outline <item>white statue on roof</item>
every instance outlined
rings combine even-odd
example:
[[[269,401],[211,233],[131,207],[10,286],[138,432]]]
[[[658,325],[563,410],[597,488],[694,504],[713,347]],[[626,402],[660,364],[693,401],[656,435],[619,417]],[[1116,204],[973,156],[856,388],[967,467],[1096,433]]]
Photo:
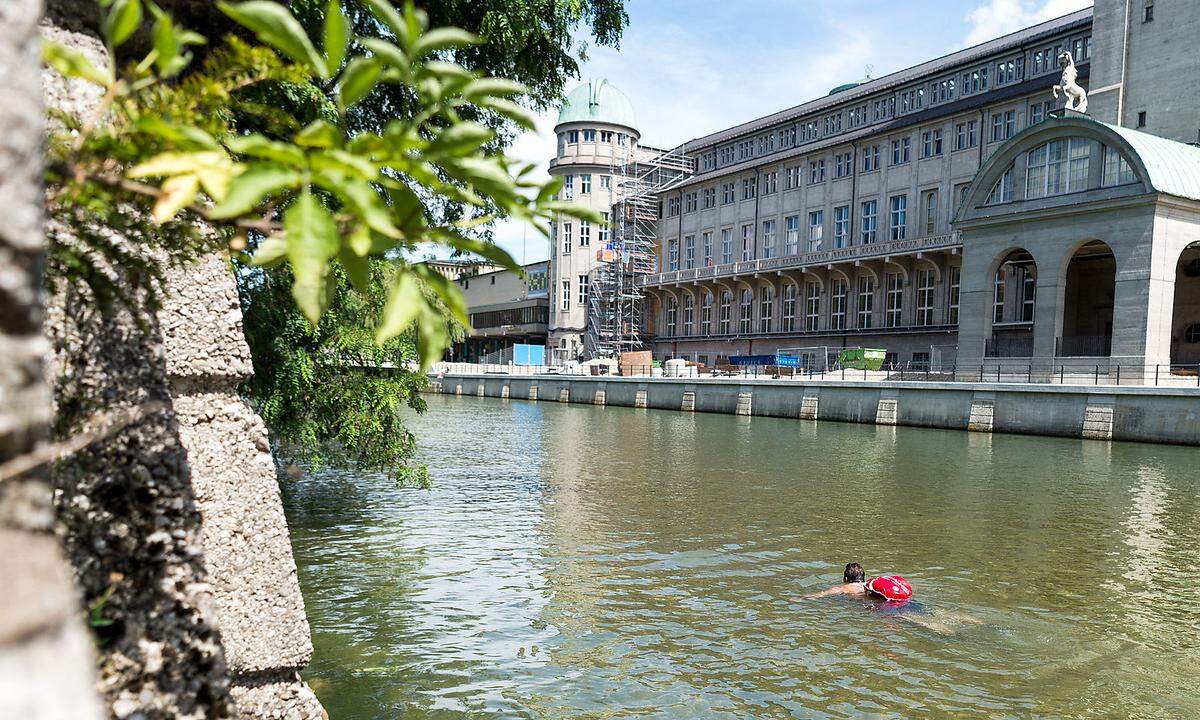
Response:
[[[1083,113],[1087,112],[1088,105],[1087,94],[1084,88],[1077,83],[1078,72],[1072,54],[1068,51],[1064,51],[1058,56],[1059,65],[1063,70],[1060,84],[1053,86],[1054,99],[1057,99],[1061,93],[1065,95],[1067,99],[1066,109]]]

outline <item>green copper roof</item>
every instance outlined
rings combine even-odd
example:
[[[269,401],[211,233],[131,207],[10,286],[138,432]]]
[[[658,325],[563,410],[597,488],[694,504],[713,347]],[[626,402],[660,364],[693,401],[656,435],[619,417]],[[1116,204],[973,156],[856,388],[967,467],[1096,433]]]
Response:
[[[558,124],[573,122],[601,122],[624,126],[636,130],[636,123],[632,105],[623,93],[604,79],[588,80],[576,87],[567,97],[559,113]]]
[[[1125,140],[1139,157],[1147,172],[1149,182],[1156,192],[1200,201],[1200,147],[1194,146],[1131,129],[1098,122]]]

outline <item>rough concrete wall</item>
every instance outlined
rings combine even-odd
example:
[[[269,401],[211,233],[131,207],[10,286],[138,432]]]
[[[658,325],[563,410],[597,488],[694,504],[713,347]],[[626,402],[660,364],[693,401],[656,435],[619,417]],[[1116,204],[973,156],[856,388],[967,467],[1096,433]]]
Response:
[[[44,379],[43,359],[48,347],[42,331],[42,265],[45,247],[41,210],[41,163],[42,109],[38,77],[39,49],[37,22],[42,8],[38,0],[11,0],[0,4],[0,89],[7,101],[0,105],[0,204],[6,219],[0,227],[0,308],[0,434],[0,463],[26,454],[46,439],[51,415],[50,395]],[[78,599],[68,566],[52,533],[50,490],[44,467],[15,479],[0,480],[0,576],[6,585],[0,596],[0,717],[34,720],[92,720],[102,716],[93,687],[93,655],[80,620]]]
[[[56,472],[57,504],[65,541],[86,599],[102,603],[101,615],[113,624],[100,628],[101,688],[113,716],[120,718],[322,718],[325,712],[297,674],[311,656],[311,645],[274,471],[261,419],[236,395],[237,384],[251,372],[232,272],[223,255],[211,255],[185,267],[168,269],[161,310],[155,313],[119,267],[106,269],[130,290],[131,302],[103,315],[83,284],[64,284],[55,300],[50,327],[58,363],[55,395],[63,431],[85,428],[91,412],[131,407],[156,399],[166,408],[72,457]],[[89,30],[74,26],[77,16],[53,13],[46,34],[105,62],[103,47]],[[48,76],[45,90],[51,104],[79,113],[95,102],[95,94]]]

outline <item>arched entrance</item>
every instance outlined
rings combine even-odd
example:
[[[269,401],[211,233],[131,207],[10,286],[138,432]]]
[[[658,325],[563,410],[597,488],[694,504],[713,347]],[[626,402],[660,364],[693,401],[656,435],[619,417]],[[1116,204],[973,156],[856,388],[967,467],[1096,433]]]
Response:
[[[1185,248],[1177,264],[1171,340],[1171,364],[1200,366],[1200,241]]]
[[[1019,247],[1008,252],[998,261],[992,279],[992,301],[989,313],[991,336],[986,342],[986,356],[998,358],[1031,358],[1034,353],[1034,333],[1036,302],[1037,266],[1031,253]]]
[[[1110,247],[1102,241],[1093,240],[1084,244],[1075,251],[1067,265],[1065,279],[1061,333],[1056,339],[1056,356],[1061,357],[1107,357],[1111,355],[1116,275],[1116,261]]]

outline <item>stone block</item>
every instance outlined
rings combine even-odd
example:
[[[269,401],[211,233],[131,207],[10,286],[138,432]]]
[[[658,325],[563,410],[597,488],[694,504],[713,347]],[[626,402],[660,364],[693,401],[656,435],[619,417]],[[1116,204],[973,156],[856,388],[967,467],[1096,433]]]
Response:
[[[804,395],[801,402],[800,419],[809,420],[817,420],[819,415],[819,396],[815,395]]]

